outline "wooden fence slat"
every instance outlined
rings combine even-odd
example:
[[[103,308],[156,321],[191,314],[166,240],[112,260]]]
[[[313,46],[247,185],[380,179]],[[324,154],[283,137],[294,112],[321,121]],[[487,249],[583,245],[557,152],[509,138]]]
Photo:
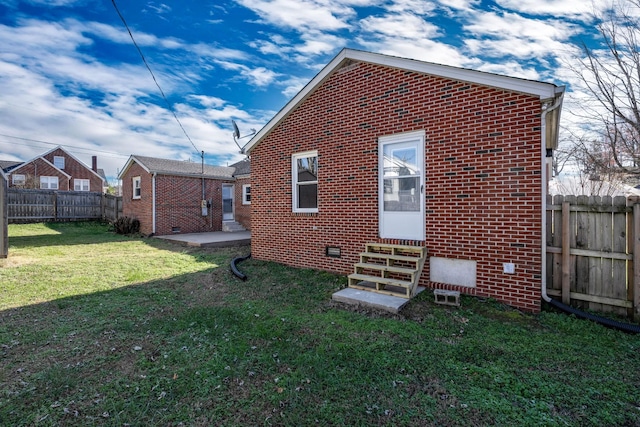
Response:
[[[122,210],[121,197],[112,196],[112,198],[103,197],[102,193],[94,192],[87,192],[15,189],[11,188],[8,192],[7,208],[8,212],[8,220],[12,222],[22,222],[56,220],[88,220],[93,219],[114,220],[121,216]],[[108,216],[104,215],[105,210],[103,204],[108,199],[114,206]]]
[[[567,305],[570,304],[571,281],[570,236],[570,219],[569,202],[566,201],[562,203],[562,289],[562,302]]]
[[[640,240],[640,204],[636,203],[633,207],[633,254],[634,272],[632,284],[629,288],[632,288],[633,316],[635,321],[640,321],[640,252],[639,248]]]
[[[556,196],[547,199],[548,207],[546,214],[547,226],[547,261],[552,264],[547,268],[547,292],[550,296],[562,298],[564,302],[580,308],[625,315],[635,315],[636,320],[640,321],[640,272],[640,250],[633,250],[637,245],[640,249],[640,204],[631,206],[625,197]]]

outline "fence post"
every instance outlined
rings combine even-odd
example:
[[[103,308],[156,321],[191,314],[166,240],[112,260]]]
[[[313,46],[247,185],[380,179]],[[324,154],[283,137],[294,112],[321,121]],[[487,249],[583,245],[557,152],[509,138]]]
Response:
[[[53,194],[53,205],[54,221],[57,221],[58,217],[58,208],[57,191],[54,191]]]
[[[571,250],[570,237],[570,206],[569,202],[565,201],[562,204],[562,283],[562,291],[561,289],[562,301],[565,304],[570,304],[570,293],[571,273],[570,269],[571,265],[570,250]]]
[[[633,260],[632,294],[633,314],[634,321],[640,320],[640,243],[640,203],[635,203],[633,206],[633,238],[632,242]]]

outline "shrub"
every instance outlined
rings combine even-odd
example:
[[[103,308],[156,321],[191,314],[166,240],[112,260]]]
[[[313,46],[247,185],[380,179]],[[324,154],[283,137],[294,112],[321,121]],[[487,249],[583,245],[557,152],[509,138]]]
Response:
[[[114,231],[118,234],[129,235],[138,233],[140,229],[140,222],[138,219],[125,216],[126,217],[121,217],[112,223]]]

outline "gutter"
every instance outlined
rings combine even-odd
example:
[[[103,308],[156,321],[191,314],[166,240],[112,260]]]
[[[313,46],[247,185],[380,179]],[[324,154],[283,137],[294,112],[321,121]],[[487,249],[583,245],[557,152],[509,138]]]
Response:
[[[544,110],[541,115],[541,131],[542,141],[541,148],[542,172],[542,187],[541,191],[542,199],[541,217],[542,221],[541,246],[542,251],[541,274],[541,293],[542,297],[546,302],[550,302],[551,298],[547,295],[546,260],[546,231],[547,227],[546,220],[546,209],[547,205],[546,201],[548,180],[547,177],[547,166],[546,162],[547,156],[547,138],[546,133],[547,128],[546,119],[547,114],[561,106],[564,95],[564,90],[562,90],[560,96],[556,98],[555,102]]]
[[[152,176],[152,234],[154,234],[155,236],[156,230],[156,177],[157,173],[155,171]]]

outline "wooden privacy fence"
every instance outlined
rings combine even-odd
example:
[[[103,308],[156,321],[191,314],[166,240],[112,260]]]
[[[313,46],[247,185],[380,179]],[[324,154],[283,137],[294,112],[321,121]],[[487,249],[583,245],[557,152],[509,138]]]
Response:
[[[547,292],[550,297],[560,298],[562,302],[578,308],[639,318],[640,298],[640,245],[636,243],[640,237],[640,201],[629,200],[623,197],[573,196],[548,196],[546,217],[547,271]]]
[[[115,220],[122,214],[122,198],[103,194],[98,192],[86,192],[43,190],[17,189],[9,188],[7,196],[8,221],[13,223],[22,222],[55,221],[68,221],[98,219],[107,220]]]

